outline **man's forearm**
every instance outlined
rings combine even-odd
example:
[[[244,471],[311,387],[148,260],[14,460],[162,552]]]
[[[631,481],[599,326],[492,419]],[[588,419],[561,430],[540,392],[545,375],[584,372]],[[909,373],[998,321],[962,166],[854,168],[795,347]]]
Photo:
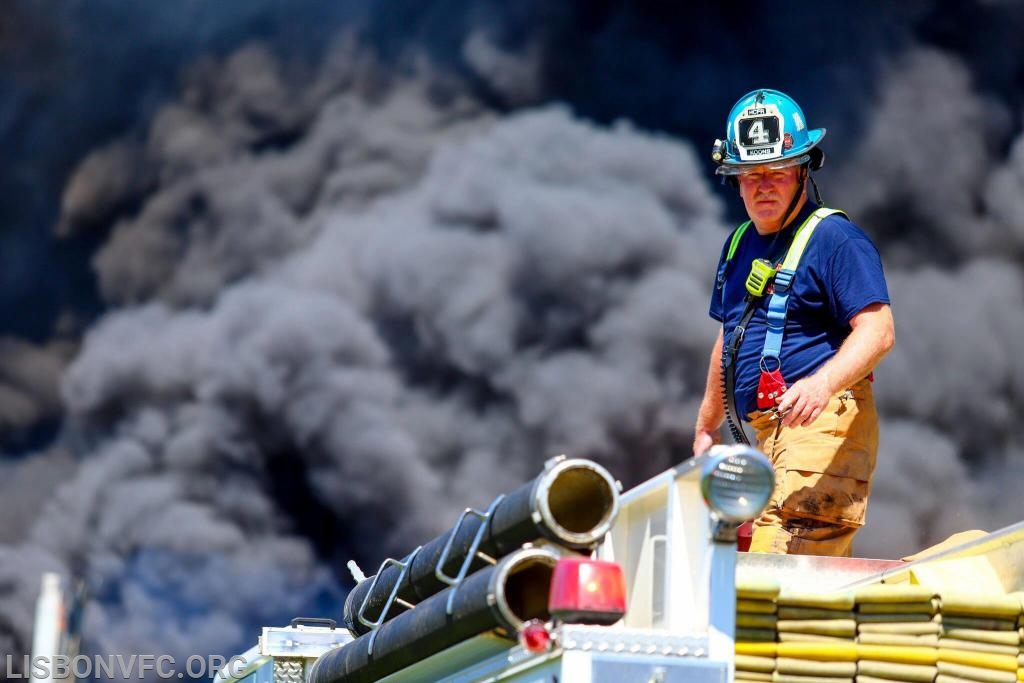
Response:
[[[891,311],[887,305],[878,304],[870,307],[857,316],[859,320],[834,357],[824,364],[814,375],[825,381],[831,394],[835,394],[869,375],[893,346],[895,339]]]
[[[696,425],[696,431],[702,431],[713,432],[719,429],[725,418],[721,392],[722,374],[721,359],[723,339],[723,334],[720,329],[710,356],[706,386]]]

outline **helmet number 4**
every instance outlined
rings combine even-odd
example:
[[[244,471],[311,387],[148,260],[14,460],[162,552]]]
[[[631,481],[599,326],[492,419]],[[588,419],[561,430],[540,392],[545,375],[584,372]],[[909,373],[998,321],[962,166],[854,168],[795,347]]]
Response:
[[[740,138],[743,142],[745,146],[756,146],[773,144],[779,140],[779,124],[777,119],[773,117],[758,117],[740,121]]]
[[[769,140],[769,136],[764,126],[763,119],[754,122],[748,130],[748,140],[750,143],[759,145],[768,144]]]

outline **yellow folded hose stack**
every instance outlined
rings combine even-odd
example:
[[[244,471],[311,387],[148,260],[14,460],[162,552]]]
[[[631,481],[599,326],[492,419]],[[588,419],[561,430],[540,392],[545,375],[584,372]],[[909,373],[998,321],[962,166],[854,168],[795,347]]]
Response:
[[[779,643],[776,660],[776,670],[773,680],[777,683],[852,683],[856,674],[856,659],[851,647],[856,632],[853,595],[848,593],[817,593],[783,590],[777,599]]]
[[[991,596],[944,593],[942,597],[942,632],[939,640],[938,683],[956,683],[960,681],[983,681],[991,683],[1015,683],[1017,679],[1017,660],[1020,650],[1019,624],[1021,611],[1020,601],[1012,596],[1002,595]]]
[[[918,683],[931,683],[938,673],[936,662],[941,619],[939,612],[939,602],[933,590],[921,586],[905,584],[889,585],[879,584],[860,588],[855,593],[859,652],[857,683],[880,683],[884,681],[912,681]]]
[[[780,589],[778,581],[771,579],[745,581],[737,587],[737,607],[736,640],[744,642],[751,646],[746,653],[741,653],[737,649],[736,664],[736,681],[741,683],[752,682],[770,682],[775,669],[775,645],[777,638],[777,606],[776,602]]]
[[[1018,638],[1017,671],[1016,673],[1018,681],[1024,681],[1024,592],[1017,592],[1009,594],[1021,604],[1022,608],[1021,615],[1018,616],[1018,630],[1017,628]]]
[[[1024,683],[1024,653],[1022,649],[1024,593],[994,596],[945,592],[941,596],[922,586],[903,584],[881,584],[859,588],[855,591],[812,594],[779,589],[778,585],[764,579],[737,586],[736,680],[781,683],[886,683],[902,681],[914,683]]]

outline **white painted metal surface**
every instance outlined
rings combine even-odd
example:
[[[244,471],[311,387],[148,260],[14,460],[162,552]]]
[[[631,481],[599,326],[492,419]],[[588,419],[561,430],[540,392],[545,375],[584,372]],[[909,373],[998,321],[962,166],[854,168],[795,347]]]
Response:
[[[860,581],[877,582],[877,576],[882,572],[907,565],[897,560],[787,555],[760,553],[737,553],[736,581],[741,581],[756,577],[760,578],[771,577],[776,578],[782,586],[809,592],[826,592],[836,590]]]
[[[734,571],[736,556],[735,542],[716,542],[713,538],[714,521],[700,491],[701,464],[694,458],[623,494],[617,523],[598,552],[599,557],[617,562],[623,567],[627,580],[628,610],[623,625],[630,628],[664,629],[678,635],[712,634],[712,656],[732,659],[735,618],[735,594]]]

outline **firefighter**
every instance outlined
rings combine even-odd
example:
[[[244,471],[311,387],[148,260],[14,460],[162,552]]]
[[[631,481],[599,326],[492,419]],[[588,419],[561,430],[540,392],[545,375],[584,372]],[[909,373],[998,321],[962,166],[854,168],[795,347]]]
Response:
[[[894,325],[880,257],[872,241],[842,212],[824,207],[811,174],[822,166],[825,157],[818,146],[826,130],[809,128],[799,105],[782,92],[762,88],[747,94],[734,105],[728,117],[725,141],[716,141],[712,154],[719,175],[738,190],[749,218],[730,235],[723,248],[711,297],[710,316],[722,324],[710,358],[706,388],[695,428],[694,453],[701,453],[717,441],[722,422],[728,421],[734,440],[746,442],[745,422],[756,433],[757,445],[775,465],[776,488],[768,508],[753,523],[750,551],[798,554],[850,556],[852,536],[863,523],[877,454],[878,426],[872,390],[872,371],[894,344]],[[808,179],[817,202],[808,199]]]

